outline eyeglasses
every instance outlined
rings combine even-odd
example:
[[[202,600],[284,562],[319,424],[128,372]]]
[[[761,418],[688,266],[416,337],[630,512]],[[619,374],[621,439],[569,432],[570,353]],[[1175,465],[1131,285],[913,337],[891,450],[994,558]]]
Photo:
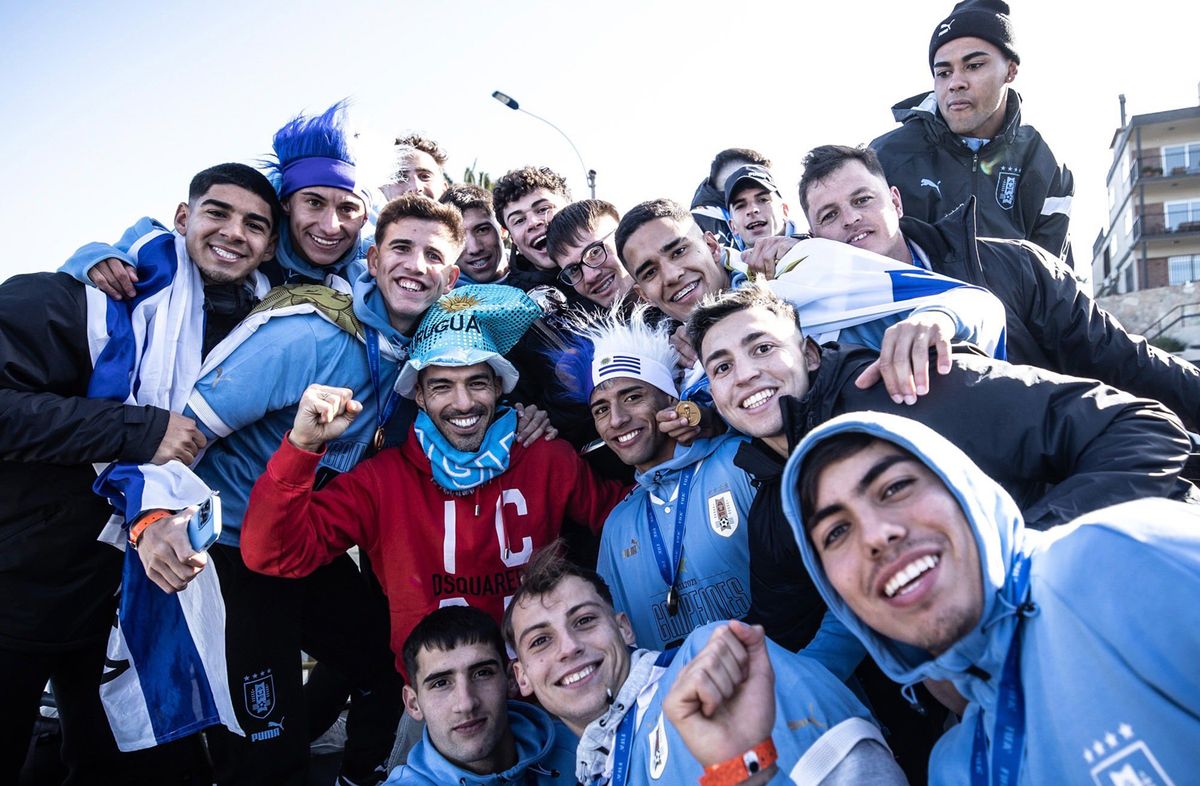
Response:
[[[574,286],[583,281],[583,265],[593,269],[601,267],[608,259],[608,253],[605,241],[616,232],[615,228],[601,238],[585,247],[579,261],[566,266],[559,273],[558,279],[567,285]]]

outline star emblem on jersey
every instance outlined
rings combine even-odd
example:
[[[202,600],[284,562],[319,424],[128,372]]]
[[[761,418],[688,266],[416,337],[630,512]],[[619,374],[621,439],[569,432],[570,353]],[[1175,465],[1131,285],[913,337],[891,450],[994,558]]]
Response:
[[[649,745],[649,772],[651,779],[659,781],[665,770],[669,753],[667,737],[665,730],[664,716],[660,714],[657,722],[650,736]]]
[[[1083,758],[1090,767],[1090,774],[1095,783],[1116,786],[1172,786],[1173,782],[1164,771],[1145,740],[1136,739],[1132,726],[1127,723],[1120,723],[1115,731],[1107,730],[1083,749]]]
[[[470,309],[480,304],[479,298],[469,295],[451,294],[442,297],[438,305],[444,310],[451,313]]]

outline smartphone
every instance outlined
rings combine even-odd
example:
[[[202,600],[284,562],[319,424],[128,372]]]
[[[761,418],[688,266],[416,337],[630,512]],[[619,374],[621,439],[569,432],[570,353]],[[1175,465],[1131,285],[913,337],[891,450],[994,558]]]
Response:
[[[190,544],[195,551],[200,552],[207,550],[218,539],[221,529],[221,506],[219,492],[213,491],[188,522],[188,533]]]

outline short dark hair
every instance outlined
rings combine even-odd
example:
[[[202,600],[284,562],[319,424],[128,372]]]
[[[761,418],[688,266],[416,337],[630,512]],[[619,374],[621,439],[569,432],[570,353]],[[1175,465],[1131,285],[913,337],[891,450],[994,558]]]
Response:
[[[507,229],[503,213],[508,205],[540,187],[561,195],[569,202],[572,198],[565,178],[548,167],[525,166],[507,173],[497,180],[493,188],[493,195],[495,214],[501,225]]]
[[[809,207],[807,192],[811,185],[824,179],[850,161],[858,161],[870,172],[887,182],[887,177],[875,150],[865,146],[852,147],[843,145],[823,145],[810,150],[803,159],[804,170],[798,186],[800,202],[803,210],[807,213]]]
[[[565,579],[574,576],[590,584],[602,600],[612,608],[613,602],[611,591],[603,578],[595,570],[575,564],[565,557],[566,541],[559,539],[536,552],[523,571],[521,582],[505,610],[502,624],[504,639],[515,651],[516,645],[512,623],[513,610],[528,598],[546,595],[554,591]]]
[[[785,494],[793,491],[798,492],[800,499],[800,509],[806,532],[810,531],[816,504],[817,487],[823,471],[831,464],[853,456],[877,443],[885,443],[893,446],[896,450],[914,460],[924,462],[917,458],[907,449],[876,436],[865,432],[851,431],[836,434],[816,444],[804,458],[796,490],[783,489]]]
[[[778,296],[765,285],[760,283],[749,283],[738,288],[707,295],[694,310],[687,321],[685,328],[689,341],[699,358],[704,337],[717,323],[734,314],[751,308],[760,307],[782,318],[792,321],[801,330],[798,313],[792,304]]]
[[[417,658],[422,649],[449,651],[459,646],[471,644],[482,644],[494,648],[501,666],[506,663],[506,651],[499,627],[493,618],[485,612],[477,608],[454,605],[440,608],[425,616],[412,630],[405,641],[402,650],[402,660],[411,685],[417,685]]]
[[[408,192],[387,203],[376,220],[375,241],[377,245],[381,243],[389,226],[404,218],[416,218],[440,223],[448,229],[454,242],[461,245],[465,240],[465,231],[461,214],[456,207],[437,202],[418,192]]]
[[[691,213],[679,203],[664,197],[640,203],[625,214],[621,220],[615,234],[615,243],[618,256],[627,268],[624,252],[624,248],[630,236],[646,223],[658,219],[666,218],[677,222],[692,221]]]
[[[284,212],[275,189],[264,174],[247,165],[239,163],[223,163],[205,169],[194,175],[189,185],[188,200],[191,203],[205,194],[215,185],[232,185],[248,191],[264,200],[269,207],[272,224],[271,230],[273,234],[277,233],[284,219]]]
[[[580,241],[585,233],[595,227],[601,217],[608,216],[619,223],[620,215],[614,205],[606,201],[595,199],[588,199],[572,203],[556,213],[548,226],[546,248],[549,255],[556,262],[566,246]]]
[[[491,193],[485,189],[473,184],[457,184],[448,188],[439,199],[441,203],[456,206],[463,215],[470,209],[481,209],[489,215],[493,215],[493,199]]]
[[[771,168],[771,161],[764,155],[752,149],[746,148],[727,148],[716,154],[711,163],[708,179],[708,184],[714,188],[718,187],[716,182],[719,172],[729,164],[735,162],[758,165],[767,168]]]
[[[403,155],[405,148],[418,150],[426,153],[431,156],[440,168],[444,168],[448,155],[435,140],[417,133],[410,133],[395,140],[397,156]]]

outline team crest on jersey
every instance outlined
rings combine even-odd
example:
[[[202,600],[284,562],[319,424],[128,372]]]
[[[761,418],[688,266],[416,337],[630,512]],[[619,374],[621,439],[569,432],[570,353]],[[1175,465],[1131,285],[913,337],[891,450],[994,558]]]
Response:
[[[1008,210],[1014,207],[1016,199],[1018,185],[1021,173],[1021,168],[1015,167],[1001,166],[997,176],[996,197],[997,202],[1003,209]]]
[[[659,780],[665,771],[669,752],[667,737],[665,730],[664,717],[660,712],[657,723],[651,733],[649,741],[649,775],[654,780]]]
[[[262,719],[270,715],[275,706],[275,693],[272,670],[268,669],[263,672],[243,676],[243,690],[246,710],[254,717]]]
[[[733,535],[739,524],[739,514],[734,504],[731,491],[727,490],[708,498],[708,515],[710,528],[717,534],[723,537],[729,537]]]
[[[1120,723],[1115,730],[1108,730],[1084,749],[1083,756],[1086,762],[1091,765],[1090,774],[1096,786],[1173,786],[1173,782],[1163,770],[1144,740],[1139,739],[1130,724]]]

